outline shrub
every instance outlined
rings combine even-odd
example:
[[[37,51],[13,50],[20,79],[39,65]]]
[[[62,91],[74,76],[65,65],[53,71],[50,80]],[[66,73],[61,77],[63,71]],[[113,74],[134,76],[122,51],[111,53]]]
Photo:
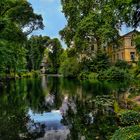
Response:
[[[139,79],[140,77],[140,66],[138,66],[134,67],[131,71],[131,72],[135,77]]]
[[[111,140],[140,140],[140,126],[139,125],[135,125],[133,126],[132,126],[121,128],[115,131],[115,132]]]
[[[88,78],[89,72],[81,72],[78,77],[79,77],[80,80],[87,80]]]
[[[79,75],[79,79],[82,80],[97,80],[97,73],[89,72],[81,72]]]
[[[67,58],[61,65],[60,69],[60,73],[63,74],[64,77],[75,78],[77,77],[80,71],[80,66],[76,58],[72,57],[74,58]]]
[[[138,124],[140,121],[140,113],[132,110],[129,110],[122,112],[119,114],[119,118],[121,125],[125,126]]]
[[[96,55],[95,58],[94,57],[90,63],[90,70],[98,73],[100,71],[108,69],[109,65],[110,67],[110,62],[109,57],[106,52],[99,50]]]
[[[88,79],[91,80],[96,80],[98,75],[97,73],[90,72],[88,76]]]
[[[112,67],[107,70],[99,72],[98,79],[101,80],[116,81],[126,81],[131,79],[131,77],[129,73],[126,73],[128,72],[122,69],[120,69],[116,67]]]
[[[122,60],[118,60],[115,64],[115,67],[117,67],[121,69],[126,69],[130,68],[130,66],[126,61]]]

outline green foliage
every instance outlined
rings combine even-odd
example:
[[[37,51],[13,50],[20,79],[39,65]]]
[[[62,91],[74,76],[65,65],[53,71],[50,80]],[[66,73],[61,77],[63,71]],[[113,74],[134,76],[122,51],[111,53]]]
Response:
[[[117,113],[118,113],[120,109],[119,106],[118,102],[116,100],[114,103],[114,112]]]
[[[60,71],[65,77],[74,78],[76,78],[78,75],[80,70],[80,66],[76,58],[74,57],[72,58],[68,58],[61,64]]]
[[[48,47],[50,39],[48,36],[32,36],[28,41],[26,48],[27,50],[27,56],[26,56],[28,64],[27,62],[27,68],[30,72],[32,70],[36,70],[40,69],[40,65],[44,56],[44,54],[46,47]]]
[[[0,3],[0,16],[1,14],[0,22],[1,20],[0,25],[2,24],[2,29],[7,28],[7,25],[11,25],[15,24],[14,26],[19,28],[21,30],[26,28],[26,32],[23,33],[26,34],[26,35],[30,33],[34,30],[41,29],[43,29],[44,26],[42,22],[43,20],[41,16],[42,15],[38,15],[33,12],[33,8],[32,8],[30,3],[25,0],[1,0]],[[14,29],[13,32],[14,34]]]
[[[133,69],[130,69],[131,74],[133,74],[135,78],[139,78],[140,74],[140,72],[139,63],[137,66],[132,68]]]
[[[25,55],[26,57],[26,51],[24,47],[19,44],[11,43],[5,40],[1,40],[0,43],[0,61],[1,59],[0,64],[0,70],[2,73],[2,71],[7,73],[18,71],[16,70],[21,69],[25,68],[26,62]]]
[[[107,56],[106,52],[102,51],[98,51],[96,54],[95,58],[93,58],[89,65],[90,65],[91,72],[92,71],[99,73],[97,72],[102,71],[108,69],[110,65],[110,63],[108,55]]]
[[[125,23],[130,26],[132,26],[136,25],[135,27],[139,25],[139,21],[138,15],[140,14],[139,9],[139,3],[138,1],[126,0],[121,0],[123,1],[118,0],[114,1],[114,0],[107,1],[101,0],[102,1],[90,0],[79,0],[81,1],[75,0],[70,0],[64,1],[66,0],[61,0],[61,1],[63,8],[63,12],[68,22],[67,26],[62,30],[61,29],[60,33],[62,37],[65,41],[68,46],[70,46],[70,45],[73,40],[76,44],[76,47],[81,48],[82,51],[82,47],[87,47],[89,48],[91,44],[97,44],[98,48],[99,47],[106,43],[114,42],[120,33],[118,32],[121,27],[122,24]]]
[[[140,113],[132,110],[129,110],[119,113],[119,116],[120,124],[123,126],[135,125],[140,123]]]
[[[115,67],[117,67],[121,69],[126,69],[130,68],[130,66],[126,61],[122,60],[118,60],[115,64]]]
[[[127,81],[131,80],[132,77],[131,76],[127,71],[120,69],[116,67],[112,67],[104,71],[101,71],[98,76],[98,79],[101,80],[116,81]]]
[[[96,73],[90,72],[86,72],[82,71],[78,76],[79,79],[82,80],[92,80],[90,81],[94,80],[98,80],[97,79],[98,74]]]
[[[64,14],[68,22],[64,29],[60,31],[60,34],[62,38],[66,43],[69,46],[74,46],[76,50],[79,55],[84,55],[88,57],[88,59],[80,60],[82,73],[80,74],[80,78],[87,79],[87,74],[84,72],[94,72],[99,73],[97,72],[105,70],[110,67],[109,60],[106,55],[99,52],[98,51],[103,48],[108,46],[111,43],[119,44],[118,39],[119,35],[119,31],[124,23],[125,24],[126,24],[130,27],[134,26],[136,27],[139,25],[140,19],[138,18],[140,14],[139,5],[139,1],[131,0],[111,0],[107,1],[101,0],[66,0],[61,0],[63,11]],[[114,80],[121,81],[127,80],[128,76],[125,71],[123,71],[115,69],[115,73],[111,68],[109,72],[109,70],[105,72],[104,73],[100,72],[100,77],[101,79],[105,79]],[[117,62],[115,66],[122,69],[126,69],[130,66],[124,62],[120,61],[118,62]],[[97,55],[95,59],[94,60],[95,55],[93,55],[97,50]],[[92,49],[96,46],[96,50]],[[108,72],[108,75],[105,73]],[[122,73],[122,78],[121,76]]]
[[[105,108],[109,107],[113,107],[114,100],[113,96],[109,95],[100,95],[102,96],[99,95],[97,96],[96,97],[96,98],[91,101],[94,102],[96,107],[97,107],[101,108],[99,107],[103,108],[101,107]]]
[[[50,73],[52,73],[57,74],[59,70],[60,64],[61,63],[60,60],[62,59],[61,55],[63,51],[60,41],[56,38],[55,38],[51,40],[50,39],[50,43],[49,41],[51,48],[49,48],[48,57],[49,64],[48,71]]]
[[[1,0],[0,3],[0,73],[5,73],[9,75],[13,75],[16,76],[16,73],[21,70],[24,69],[26,69],[26,65],[28,60],[26,59],[27,53],[25,46],[27,39],[27,35],[33,31],[39,28],[43,29],[43,25],[42,20],[43,20],[41,16],[34,13],[30,3],[25,0]]]
[[[132,125],[134,126],[130,126],[122,128],[121,128],[118,130],[116,130],[112,138],[110,139],[113,140],[140,140],[140,126],[138,125]]]
[[[100,51],[104,48],[108,47],[110,43],[120,44],[118,40],[119,35],[119,31],[124,23],[131,27],[135,25],[135,27],[139,25],[140,20],[135,15],[139,16],[140,12],[139,11],[139,2],[131,0],[111,0],[107,1],[101,0],[100,1],[94,0],[70,0],[64,1],[66,0],[61,0],[63,12],[68,22],[64,29],[59,32],[61,36],[68,46],[73,46],[79,56],[85,56],[89,59],[78,60],[81,64],[81,71],[80,77],[84,79],[88,79],[87,72],[91,72],[100,73],[100,78],[103,79],[113,80],[122,81],[127,80],[128,74],[124,71],[119,69],[126,69],[129,67],[127,63],[123,61],[119,61],[114,65],[119,68],[115,68],[115,73],[111,69],[104,72],[100,72],[105,70],[109,68],[110,64],[108,56],[103,52]]]
[[[78,78],[81,80],[88,80],[89,72],[85,72],[83,71],[79,74]]]

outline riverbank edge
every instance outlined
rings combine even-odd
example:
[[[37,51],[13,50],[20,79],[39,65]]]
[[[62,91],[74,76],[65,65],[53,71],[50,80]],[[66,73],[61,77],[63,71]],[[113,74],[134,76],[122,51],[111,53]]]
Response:
[[[25,72],[19,73],[14,73],[6,74],[4,73],[0,75],[0,83],[1,83],[6,80],[14,80],[22,78],[26,78],[37,77],[42,74],[39,72],[41,71],[36,70],[38,71]]]

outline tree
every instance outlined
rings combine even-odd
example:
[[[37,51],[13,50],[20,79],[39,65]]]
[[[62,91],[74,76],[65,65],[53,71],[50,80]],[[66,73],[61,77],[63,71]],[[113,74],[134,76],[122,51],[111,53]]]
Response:
[[[65,60],[64,60],[62,64],[61,63],[60,72],[64,75],[62,76],[70,78],[74,78],[78,77],[78,75],[80,72],[80,66],[77,59],[74,57],[69,57]]]
[[[33,12],[33,9],[30,4],[25,0],[1,0],[0,3],[0,54],[1,52],[0,61],[0,68],[1,72],[11,73],[12,72],[17,73],[15,72],[21,69],[25,69],[26,61],[26,54],[25,43],[27,40],[27,35],[33,31],[39,28],[43,29],[44,26],[42,20],[43,22],[41,15],[38,15]]]
[[[48,58],[50,63],[50,67],[49,68],[51,73],[56,73],[54,74],[58,73],[61,61],[60,63],[61,57],[61,55],[63,51],[60,41],[56,38],[55,38],[51,40],[50,41],[50,45],[49,49]]]
[[[33,30],[42,29],[43,29],[44,26],[42,22],[43,20],[41,16],[42,15],[38,15],[33,12],[33,8],[32,8],[30,3],[25,0],[1,0],[0,5],[0,14],[1,16],[0,21],[1,31],[4,28],[6,28],[6,25],[10,22],[12,23],[13,21],[17,24],[20,29],[25,30],[25,32],[23,32],[27,35],[30,34]]]
[[[32,70],[36,70],[40,69],[40,65],[43,58],[44,57],[44,53],[45,49],[49,46],[50,38],[47,36],[32,36],[28,41],[26,48],[27,50],[27,57],[26,55],[27,61],[27,68],[30,72]]]
[[[117,1],[111,0],[99,0],[101,1],[95,0],[80,0],[82,1],[74,0],[61,0],[61,1],[63,8],[63,13],[64,13],[66,18],[67,18],[68,23],[64,29],[60,31],[60,34],[67,44],[69,47],[71,43],[73,40],[75,44],[78,49],[83,50],[92,46],[92,44],[97,44],[97,47],[100,48],[104,46],[108,46],[108,43],[116,41],[118,38],[120,29],[122,24],[126,24],[131,27],[137,27],[139,23],[140,19],[139,17],[140,15],[139,8],[139,4],[140,2],[137,0],[115,0]]]
[[[72,0],[67,1],[67,2],[64,0],[62,0],[63,10],[64,13],[68,21],[68,23],[64,30],[60,31],[60,35],[61,34],[63,39],[65,40],[66,38],[66,44],[68,41],[68,36],[69,38],[69,44],[73,41],[75,42],[76,46],[77,47],[82,49],[82,47],[86,48],[91,46],[91,44],[97,44],[98,47],[101,47],[102,44],[108,43],[112,40],[115,40],[118,36],[118,28],[116,28],[116,26],[118,23],[116,17],[115,17],[113,12],[112,12],[114,7],[112,7],[112,1],[110,1],[106,2],[102,0],[100,1],[93,0],[91,1],[81,0],[80,2]]]
[[[106,52],[102,51],[98,51],[96,55],[96,57],[92,58],[92,59],[89,63],[90,70],[99,73],[97,72],[102,71],[108,69],[110,65],[109,57]]]
[[[140,24],[140,1],[138,0],[125,0],[119,1],[121,0],[116,0],[114,4],[116,5],[116,15],[118,16],[121,23],[124,23],[130,27],[137,28]]]

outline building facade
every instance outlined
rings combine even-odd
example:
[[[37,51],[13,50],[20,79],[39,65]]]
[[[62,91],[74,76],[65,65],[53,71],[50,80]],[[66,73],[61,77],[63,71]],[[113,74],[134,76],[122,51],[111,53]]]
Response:
[[[136,31],[131,31],[133,32],[130,32],[120,37],[119,41],[119,45],[111,44],[107,49],[107,53],[108,53],[112,63],[114,63],[118,60],[123,60],[129,62],[127,63],[136,62],[138,61],[138,55],[136,49],[135,43],[134,42],[134,38],[136,35]]]

